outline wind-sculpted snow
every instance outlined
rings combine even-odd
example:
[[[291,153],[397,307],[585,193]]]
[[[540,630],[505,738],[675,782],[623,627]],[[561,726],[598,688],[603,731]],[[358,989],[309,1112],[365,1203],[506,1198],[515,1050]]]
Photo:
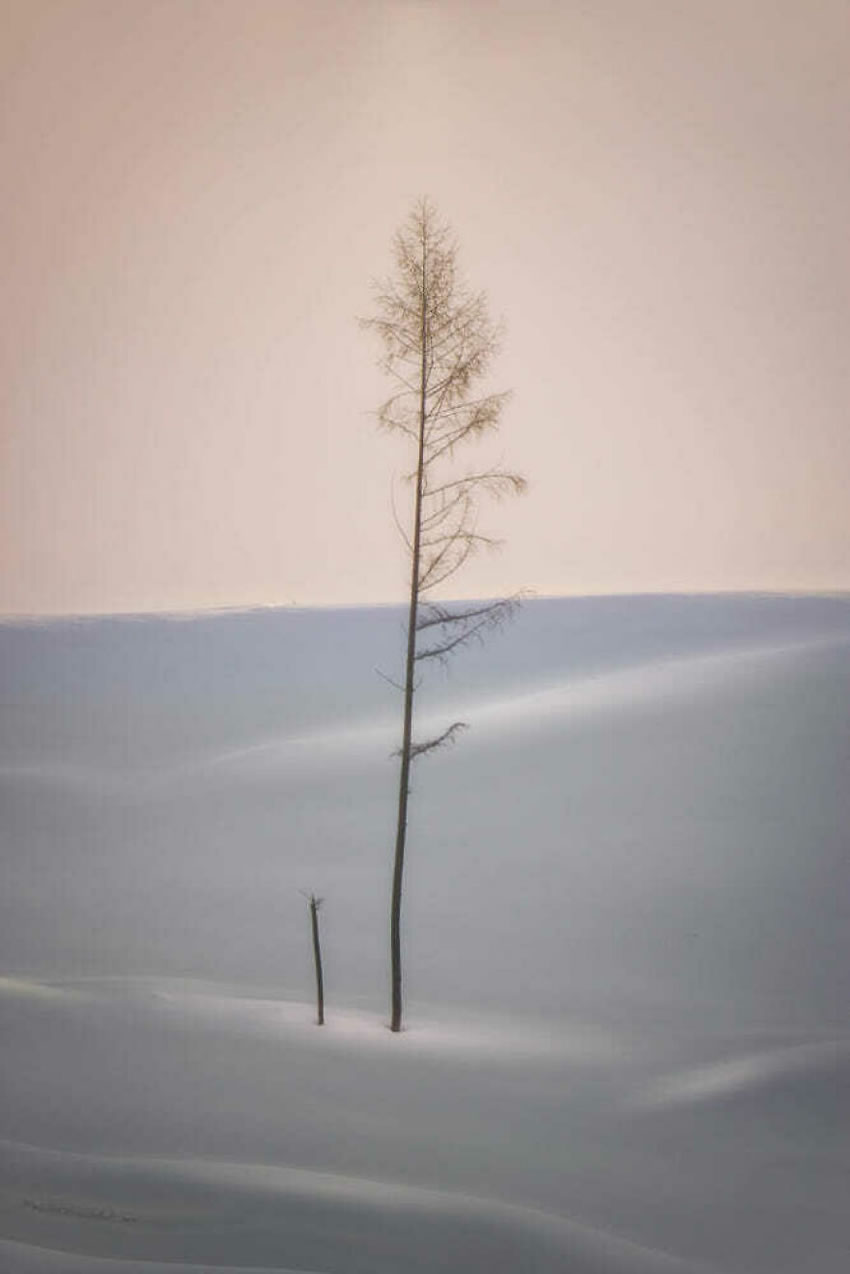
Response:
[[[0,627],[0,1039],[0,1269],[11,1274],[172,1274],[185,1269],[331,1274],[522,1271],[570,1274],[709,1269],[718,1274],[836,1274],[850,1246],[846,1201],[850,930],[847,925],[847,829],[850,824],[850,599],[709,598],[556,599],[524,606],[515,625],[422,684],[417,730],[424,736],[462,718],[471,727],[457,747],[423,759],[414,772],[405,910],[408,1029],[394,1037],[386,1028],[387,893],[397,766],[397,694],[372,669],[397,677],[400,611],[290,612]],[[301,890],[321,893],[327,1025],[314,1026],[309,919]]]
[[[77,1155],[0,1142],[3,1200],[18,1240],[0,1242],[7,1259],[6,1274],[40,1268],[66,1271],[85,1268],[80,1248],[95,1270],[161,1269],[188,1268],[258,1268],[293,1272],[293,1260],[310,1260],[309,1270],[328,1274],[391,1274],[398,1269],[465,1274],[470,1270],[510,1274],[518,1269],[555,1274],[566,1269],[575,1274],[708,1274],[707,1268],[536,1209],[466,1195],[283,1166],[202,1159],[163,1159]],[[33,1232],[44,1240],[64,1241],[72,1250],[39,1252],[26,1240]],[[233,1254],[241,1252],[251,1265],[234,1263]],[[18,1186],[23,1181],[38,1182],[38,1189]],[[137,1261],[127,1261],[127,1249],[135,1250]]]
[[[619,1042],[608,1032],[583,1025],[525,1023],[521,1031],[513,1021],[484,1016],[473,1011],[444,1012],[438,1018],[424,1008],[391,1044],[396,1055],[476,1057],[485,1058],[489,1066],[520,1061],[568,1059],[572,1062],[594,1065],[618,1054]],[[161,1011],[178,1013],[182,1018],[278,1038],[297,1032],[302,1039],[313,1036],[314,1017],[312,1008],[304,1002],[242,997],[209,989],[187,990],[165,983],[150,991]],[[380,1014],[342,1007],[331,1013],[322,1036],[326,1048],[386,1050],[386,1024]]]
[[[832,651],[850,653],[850,635],[818,637],[758,647],[736,647],[718,652],[656,659],[648,663],[580,676],[565,676],[561,681],[529,691],[518,687],[510,696],[491,695],[466,701],[461,697],[452,706],[452,714],[474,723],[475,733],[464,741],[484,745],[530,734],[538,736],[552,729],[571,730],[586,720],[624,712],[663,711],[670,703],[698,701],[701,697],[733,694],[742,684],[782,675],[782,664]],[[399,727],[394,719],[365,720],[261,742],[203,759],[203,765],[235,773],[262,772],[274,774],[294,766],[322,767],[347,760],[362,767],[390,754]],[[440,729],[446,714],[425,711],[419,717],[419,731],[426,736]]]
[[[76,1255],[6,1240],[0,1240],[0,1257],[3,1263],[2,1268],[9,1274],[210,1274],[210,1265],[186,1264],[182,1262],[170,1262],[128,1260]],[[271,1267],[220,1265],[214,1265],[215,1274],[254,1274],[320,1274],[316,1271],[285,1269],[281,1266]]]
[[[2,1124],[13,1136],[0,1144],[0,1213],[5,1271],[109,1269],[172,1268],[302,1270],[326,1274],[390,1274],[397,1270],[493,1274],[521,1269],[547,1274],[659,1274],[794,1270],[805,1249],[811,1270],[828,1270],[839,1246],[844,1214],[830,1157],[777,1181],[773,1140],[785,1120],[796,1130],[807,1090],[798,1086],[771,1108],[769,1125],[749,1120],[747,1140],[735,1140],[737,1191],[727,1198],[712,1122],[669,1128],[669,1100],[715,1077],[734,1079],[732,1062],[698,1064],[700,1050],[718,1045],[632,1023],[619,1034],[579,1021],[555,1031],[544,1023],[411,1009],[414,1026],[396,1039],[374,1013],[337,1009],[325,1029],[313,1026],[310,1006],[175,980],[104,978],[65,984],[11,978],[0,986],[0,1011],[7,1047]],[[823,1040],[774,1050],[760,1070],[816,1078],[839,1054]],[[820,1196],[820,1231],[804,1230],[783,1210],[807,1179]],[[694,1216],[709,1211],[717,1230],[694,1243]],[[677,1073],[670,1060],[683,1052],[692,1062]],[[735,1249],[762,1254],[744,1265]],[[729,1042],[742,1064],[752,1054]]]
[[[520,683],[506,696],[495,689],[467,700],[462,697],[450,705],[452,713],[473,723],[476,733],[465,741],[480,745],[510,741],[519,735],[580,727],[583,721],[610,714],[664,710],[665,705],[720,694],[733,694],[742,683],[778,675],[783,662],[797,660],[823,652],[850,650],[850,636],[815,635],[777,644],[736,646],[719,651],[666,657],[583,675],[563,675],[559,681],[528,689]],[[283,773],[323,769],[329,765],[361,768],[389,758],[397,744],[398,722],[387,713],[356,718],[251,742],[209,754],[202,752],[166,766],[149,763],[129,771],[105,772],[103,768],[62,762],[0,766],[0,779],[94,790],[104,793],[164,789],[229,775],[235,778],[273,778]],[[426,708],[419,716],[419,730],[425,736],[441,728],[446,712]]]
[[[654,1081],[639,1098],[638,1104],[647,1107],[667,1108],[720,1101],[777,1086],[784,1080],[815,1078],[821,1074],[840,1070],[843,1074],[842,1084],[850,1091],[850,1036],[823,1041],[809,1042],[742,1055],[666,1075]]]

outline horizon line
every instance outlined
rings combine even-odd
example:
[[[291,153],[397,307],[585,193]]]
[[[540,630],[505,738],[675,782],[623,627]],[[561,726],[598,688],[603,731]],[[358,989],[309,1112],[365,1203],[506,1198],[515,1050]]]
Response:
[[[406,608],[408,603],[404,598],[396,601],[380,601],[311,603],[285,602],[252,603],[189,608],[157,608],[148,610],[60,612],[20,612],[0,613],[0,626],[31,626],[59,623],[82,623],[108,620],[138,622],[157,619],[178,622],[272,611],[283,612],[343,611]],[[522,604],[539,601],[621,600],[643,598],[739,597],[748,598],[850,600],[849,588],[778,589],[762,588],[716,589],[670,589],[597,592],[514,594]],[[446,604],[500,600],[489,596],[439,599]]]

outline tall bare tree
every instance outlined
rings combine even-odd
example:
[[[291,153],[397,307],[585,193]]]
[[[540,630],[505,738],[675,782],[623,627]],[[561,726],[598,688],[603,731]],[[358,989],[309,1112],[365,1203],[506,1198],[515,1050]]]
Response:
[[[363,323],[379,336],[382,346],[381,367],[393,383],[393,392],[377,413],[381,427],[408,438],[415,460],[408,479],[413,489],[409,531],[395,518],[410,556],[410,585],[403,694],[404,703],[391,911],[391,1031],[398,1032],[402,1027],[401,904],[412,761],[452,742],[467,724],[456,720],[434,737],[417,741],[412,733],[418,665],[445,660],[502,622],[517,603],[516,599],[450,605],[432,599],[432,594],[454,575],[476,551],[498,543],[478,530],[477,511],[480,496],[499,497],[524,490],[524,478],[500,467],[462,467],[465,446],[497,429],[507,393],[480,394],[478,388],[498,347],[499,332],[490,319],[484,294],[470,292],[458,277],[455,242],[430,201],[423,199],[415,205],[394,241],[395,274],[376,286],[376,314]]]

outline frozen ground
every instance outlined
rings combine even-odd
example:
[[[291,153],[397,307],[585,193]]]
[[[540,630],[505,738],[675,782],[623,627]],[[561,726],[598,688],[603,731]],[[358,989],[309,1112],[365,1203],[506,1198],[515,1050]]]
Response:
[[[847,829],[850,825],[850,600],[704,596],[530,602],[512,629],[459,660],[422,693],[424,716],[471,723],[455,750],[420,762],[413,795],[406,917],[409,1030],[395,1038],[386,1029],[385,936],[395,763],[394,693],[371,669],[397,675],[400,615],[396,611],[255,612],[185,620],[109,620],[0,627],[2,892],[0,896],[0,1268],[12,1274],[161,1274],[214,1269],[341,1274],[700,1271],[733,1274],[831,1274],[850,1265],[846,1201],[849,1070]],[[308,916],[299,888],[323,892],[329,1025],[313,1026]]]

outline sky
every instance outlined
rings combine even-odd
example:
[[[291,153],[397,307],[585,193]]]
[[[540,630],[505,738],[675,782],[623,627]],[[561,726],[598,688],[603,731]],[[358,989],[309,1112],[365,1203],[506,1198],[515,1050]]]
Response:
[[[391,238],[417,197],[427,194],[454,228],[467,281],[485,292],[507,332],[488,387],[513,391],[496,452],[530,481],[526,496],[482,512],[481,527],[504,539],[502,550],[471,563],[446,591],[456,596],[722,590],[845,590],[850,587],[848,376],[850,5],[838,0],[303,0],[0,0],[0,171],[7,196],[0,211],[0,613],[48,615],[283,604],[330,605],[401,601],[407,582],[404,550],[393,527],[391,489],[403,517],[405,449],[376,428],[374,413],[386,393],[373,340],[356,322],[371,311],[372,283],[391,269]]]

